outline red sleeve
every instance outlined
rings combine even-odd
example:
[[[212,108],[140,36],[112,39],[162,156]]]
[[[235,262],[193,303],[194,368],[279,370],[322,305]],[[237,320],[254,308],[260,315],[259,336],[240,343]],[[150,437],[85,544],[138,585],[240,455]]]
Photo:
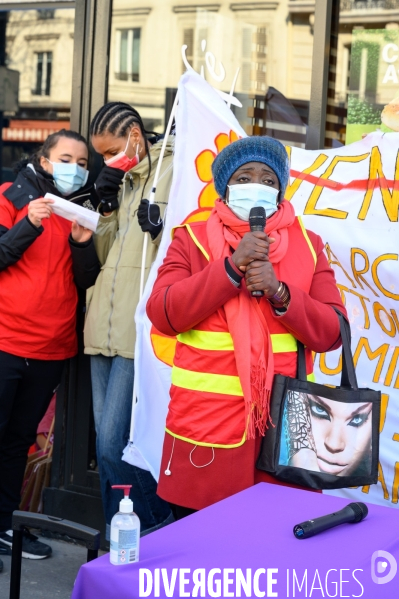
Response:
[[[208,263],[200,251],[194,244],[186,230],[182,228],[175,231],[175,235],[160,269],[146,308],[149,319],[160,332],[167,335],[173,335],[190,330],[197,324],[212,314],[229,300],[240,292],[240,288],[235,287],[228,278],[223,259],[216,260]]]
[[[13,183],[6,183],[0,186],[0,226],[4,227],[9,230],[14,226],[17,210],[11,202],[7,198],[3,196],[3,192],[10,187]]]
[[[285,314],[281,316],[276,316],[293,335],[309,348],[317,353],[329,351],[338,348],[341,344],[339,322],[338,317],[334,311],[333,307],[341,311],[347,319],[347,314],[337,287],[334,274],[323,251],[324,245],[320,237],[309,230],[308,234],[317,255],[317,261],[312,283],[309,294],[295,286],[286,283],[289,288],[291,298],[289,306]]]

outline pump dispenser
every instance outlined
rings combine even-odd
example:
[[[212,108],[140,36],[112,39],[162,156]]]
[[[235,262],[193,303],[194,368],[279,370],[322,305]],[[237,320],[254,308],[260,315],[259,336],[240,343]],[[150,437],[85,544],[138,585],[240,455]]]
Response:
[[[111,526],[110,562],[115,565],[124,565],[139,561],[140,523],[138,516],[133,511],[133,503],[129,497],[129,493],[132,485],[113,485],[111,489],[122,489],[124,492],[124,497],[120,502],[120,506],[119,510],[112,519]]]

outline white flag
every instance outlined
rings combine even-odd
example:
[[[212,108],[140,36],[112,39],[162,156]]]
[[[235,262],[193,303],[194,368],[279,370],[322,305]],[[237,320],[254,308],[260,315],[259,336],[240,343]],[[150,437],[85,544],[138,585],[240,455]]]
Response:
[[[221,97],[202,77],[192,70],[188,70],[182,77],[178,85],[179,103],[176,118],[176,135],[173,180],[168,205],[164,231],[157,258],[151,269],[144,293],[136,312],[137,338],[135,352],[135,371],[138,402],[135,410],[134,435],[134,445],[125,449],[123,460],[140,467],[146,467],[158,481],[171,377],[171,361],[175,340],[162,335],[153,328],[145,312],[146,304],[151,293],[158,269],[162,263],[171,240],[172,228],[182,223],[191,214],[190,220],[203,220],[207,218],[218,196],[214,188],[211,167],[214,157],[228,144],[246,135],[231,111]]]

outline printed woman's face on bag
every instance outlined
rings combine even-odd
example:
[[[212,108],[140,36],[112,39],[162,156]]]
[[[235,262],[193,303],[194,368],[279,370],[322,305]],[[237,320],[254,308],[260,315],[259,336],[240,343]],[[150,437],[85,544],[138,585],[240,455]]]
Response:
[[[356,403],[345,403],[306,393],[289,390],[287,394],[284,412],[280,456],[279,464],[287,465],[338,476],[360,475],[370,473],[372,442],[372,404],[368,402]]]
[[[312,430],[316,448],[318,466],[322,472],[342,476],[353,474],[371,452],[371,417],[372,403],[345,403],[314,396],[308,395],[308,400],[312,426]]]

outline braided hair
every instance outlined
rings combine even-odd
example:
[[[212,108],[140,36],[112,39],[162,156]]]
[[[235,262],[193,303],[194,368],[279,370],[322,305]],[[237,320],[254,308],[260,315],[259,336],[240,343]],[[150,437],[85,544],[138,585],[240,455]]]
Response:
[[[127,103],[119,102],[109,102],[99,109],[93,118],[90,125],[90,137],[95,136],[100,136],[107,133],[114,135],[116,137],[125,137],[128,131],[133,125],[138,125],[144,140],[146,154],[149,162],[149,169],[147,177],[143,187],[141,199],[143,199],[144,191],[151,174],[151,159],[148,139],[149,135],[158,138],[158,134],[152,131],[146,131],[142,118],[137,110]]]

